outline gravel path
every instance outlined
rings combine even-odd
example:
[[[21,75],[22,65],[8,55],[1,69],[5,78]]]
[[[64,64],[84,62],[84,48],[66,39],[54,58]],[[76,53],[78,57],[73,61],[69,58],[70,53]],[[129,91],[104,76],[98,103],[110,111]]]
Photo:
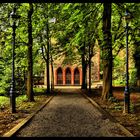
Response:
[[[35,116],[25,128],[20,131],[19,132],[16,136],[19,137],[107,137],[126,136],[126,135],[119,127],[116,123],[112,122],[101,114],[91,103],[80,94],[68,93],[70,94],[60,94],[56,96],[54,96],[50,103],[46,106],[37,114]]]

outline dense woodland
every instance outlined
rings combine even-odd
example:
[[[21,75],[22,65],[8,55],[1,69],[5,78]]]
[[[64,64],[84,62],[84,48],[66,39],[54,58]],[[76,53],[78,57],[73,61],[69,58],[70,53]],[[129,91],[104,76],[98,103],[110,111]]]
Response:
[[[138,3],[48,3],[1,3],[0,6],[0,95],[5,96],[9,96],[9,92],[11,84],[11,75],[12,71],[11,67],[12,61],[12,28],[10,25],[9,16],[15,6],[16,8],[16,12],[20,17],[19,25],[16,30],[15,60],[16,88],[20,87],[20,92],[27,95],[29,101],[34,101],[33,86],[33,76],[40,75],[45,66],[49,67],[49,63],[53,63],[53,60],[63,54],[66,56],[67,60],[78,59],[78,63],[82,64],[82,72],[83,76],[81,89],[87,89],[86,80],[86,68],[91,65],[91,59],[95,54],[94,50],[95,42],[98,41],[101,56],[100,59],[100,73],[103,78],[103,82],[102,99],[105,100],[112,96],[112,85],[118,85],[125,86],[125,48],[126,44],[125,39],[125,26],[122,20],[126,9],[127,8],[133,17],[129,24],[128,36],[129,48],[129,79],[130,85],[135,87],[140,85],[140,40],[139,36],[140,28],[139,22],[140,4]],[[51,44],[51,38],[55,38],[57,43],[55,45]],[[48,83],[46,94],[50,92],[50,86]],[[81,58],[75,58],[76,54],[80,54]],[[49,22],[55,17],[56,22]],[[24,90],[26,86],[27,84],[27,90]],[[48,82],[51,79],[47,78]],[[78,51],[72,51],[76,49]]]

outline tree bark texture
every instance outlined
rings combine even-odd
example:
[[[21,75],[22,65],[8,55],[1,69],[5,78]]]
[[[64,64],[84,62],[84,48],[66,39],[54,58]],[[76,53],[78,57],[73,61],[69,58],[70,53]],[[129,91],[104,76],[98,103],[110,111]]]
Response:
[[[91,91],[91,57],[92,59],[91,54],[91,46],[89,44],[89,94]]]
[[[48,15],[48,3],[47,6],[47,22],[46,26],[47,32],[47,72],[46,70],[47,74],[47,94],[50,93],[50,74],[49,69],[50,71],[49,67],[50,53],[50,43],[49,38],[50,40],[49,35],[49,28]]]
[[[103,33],[103,39],[104,37],[103,43],[104,41],[103,48],[103,85],[102,96],[102,100],[105,100],[112,96],[113,96],[112,93],[112,44],[111,27],[111,3],[104,3],[103,20],[103,29],[102,27]]]
[[[28,56],[27,54],[28,63],[27,78],[27,96],[29,101],[34,101],[33,88],[33,67],[32,52],[33,41],[32,34],[32,20],[33,8],[33,4],[31,3],[29,3],[28,19]]]
[[[52,72],[51,79],[51,90],[55,89],[54,88],[54,70],[53,65],[52,54],[51,56],[51,74]]]
[[[51,74],[52,72],[51,77],[51,90],[55,89],[54,88],[54,69],[53,64],[52,51],[51,54],[51,58],[50,56],[51,60]],[[51,38],[50,40],[50,47],[52,50]]]
[[[87,66],[85,58],[85,46],[84,44],[81,48],[82,53],[81,57],[82,63],[82,84],[81,89],[87,89],[87,88],[86,79],[87,81],[86,77],[87,71],[86,73],[87,67]]]

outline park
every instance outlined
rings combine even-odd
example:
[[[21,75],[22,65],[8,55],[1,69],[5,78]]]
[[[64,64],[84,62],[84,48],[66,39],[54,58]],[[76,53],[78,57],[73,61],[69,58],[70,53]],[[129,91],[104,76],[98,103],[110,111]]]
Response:
[[[134,137],[140,136],[140,70],[140,44],[139,33],[140,35],[139,21],[140,3],[113,3],[108,3],[0,3],[0,28],[1,32],[0,37],[0,137],[121,137]]]

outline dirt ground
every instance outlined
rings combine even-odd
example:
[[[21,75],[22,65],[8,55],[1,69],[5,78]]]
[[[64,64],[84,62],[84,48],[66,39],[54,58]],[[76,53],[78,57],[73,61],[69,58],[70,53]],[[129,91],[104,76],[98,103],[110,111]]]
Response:
[[[101,90],[94,90],[92,94],[90,96],[94,101],[110,114],[122,125],[127,129],[135,136],[140,136],[140,93],[138,92],[131,92],[130,95],[130,111],[132,111],[128,114],[124,114],[123,112],[124,108],[124,91],[121,89],[117,89],[113,90],[113,95],[115,98],[114,100],[105,102],[102,102],[101,97]]]
[[[43,102],[45,102],[48,97],[49,96],[43,95],[39,95],[39,97],[38,95],[36,99],[35,97],[35,102],[24,102],[19,106],[16,107],[16,111],[18,112],[12,114],[9,108],[10,107],[5,108],[4,110],[0,111],[0,136],[1,136],[5,133],[7,132],[15,126],[30,114],[32,113],[41,106]]]

